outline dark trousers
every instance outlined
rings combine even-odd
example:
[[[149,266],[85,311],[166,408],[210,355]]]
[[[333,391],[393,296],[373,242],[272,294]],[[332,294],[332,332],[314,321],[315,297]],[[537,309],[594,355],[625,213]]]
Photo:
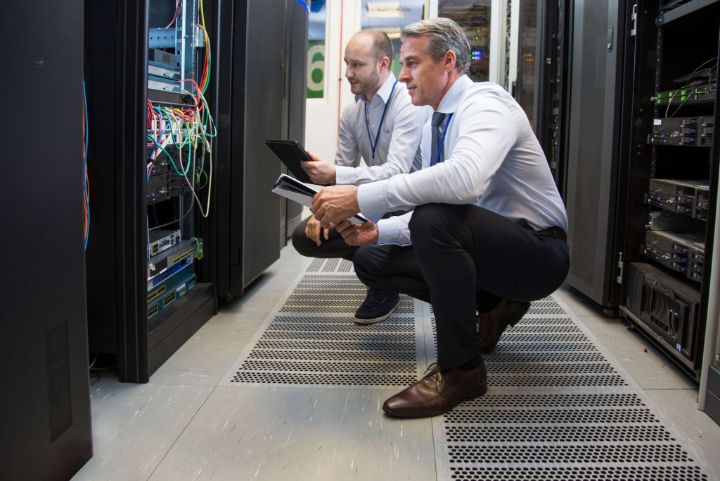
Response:
[[[307,257],[322,258],[336,258],[341,257],[347,260],[352,260],[357,247],[346,244],[341,235],[334,229],[331,228],[328,241],[321,236],[321,245],[317,246],[314,241],[306,237],[305,232],[305,228],[310,218],[310,216],[299,223],[294,230],[292,234],[292,243],[296,250],[302,255]]]
[[[358,278],[368,286],[388,288],[431,303],[435,315],[438,345],[438,363],[442,369],[452,369],[478,356],[475,336],[476,311],[485,312],[493,308],[501,298],[522,301],[541,299],[554,291],[563,283],[569,268],[569,250],[565,240],[544,236],[485,209],[471,205],[428,204],[415,209],[410,224],[412,246],[363,246],[356,252],[353,260]]]

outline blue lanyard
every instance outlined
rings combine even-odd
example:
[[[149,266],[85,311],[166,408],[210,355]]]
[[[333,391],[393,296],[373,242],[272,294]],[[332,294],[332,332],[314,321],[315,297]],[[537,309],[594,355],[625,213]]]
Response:
[[[392,87],[388,100],[385,105],[377,131],[375,138],[375,142],[373,143],[369,127],[369,121],[367,111],[367,101],[365,104],[365,111],[366,127],[369,141],[371,146],[372,162],[375,158],[375,154],[378,143],[380,136],[382,126],[390,103],[392,99],[393,92],[398,82],[397,78]]]
[[[445,126],[443,130],[443,134],[439,143],[435,161],[433,165],[437,164],[441,162],[441,156],[443,151],[443,147],[449,124],[454,114],[450,113],[445,123]]]

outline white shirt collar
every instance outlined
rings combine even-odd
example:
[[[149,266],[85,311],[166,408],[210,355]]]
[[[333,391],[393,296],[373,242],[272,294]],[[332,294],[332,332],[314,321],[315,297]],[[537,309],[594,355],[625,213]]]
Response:
[[[457,79],[443,97],[438,106],[437,112],[446,113],[454,113],[457,109],[459,103],[467,89],[475,83],[466,75],[464,74]]]
[[[383,100],[383,103],[387,103],[389,99],[394,83],[395,85],[396,78],[392,72],[389,72],[389,76],[380,88],[376,94],[378,96]],[[361,99],[366,98],[362,95],[356,95],[355,100],[356,102]]]

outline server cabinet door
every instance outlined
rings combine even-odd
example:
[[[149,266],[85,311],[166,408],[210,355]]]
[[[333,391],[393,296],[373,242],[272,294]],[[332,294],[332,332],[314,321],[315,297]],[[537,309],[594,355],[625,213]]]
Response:
[[[288,66],[286,91],[288,96],[287,131],[287,138],[303,143],[305,136],[305,111],[307,80],[307,50],[308,28],[308,10],[295,0],[286,0],[290,15],[288,16],[287,39]],[[301,219],[302,205],[288,200],[286,224],[288,238]]]
[[[283,104],[285,81],[285,20],[287,13],[283,2],[269,2],[262,0],[247,1],[246,35],[244,73],[244,104],[238,111],[244,112],[243,138],[241,144],[234,143],[234,152],[240,144],[243,156],[232,159],[234,176],[231,192],[233,208],[231,212],[231,248],[237,252],[235,258],[241,262],[231,272],[231,294],[238,295],[271,264],[279,257],[281,198],[272,193],[271,189],[280,172],[280,163],[263,142],[267,139],[284,138]],[[235,89],[243,89],[242,80],[235,74],[234,83]],[[242,162],[242,168],[236,168],[238,162]],[[239,126],[235,124],[232,130],[237,131]]]
[[[0,382],[3,386],[0,398],[0,480],[29,480],[69,479],[92,455],[89,394],[84,256],[83,185],[83,1],[48,2],[40,0],[4,3],[0,21],[0,42],[3,46],[3,72],[0,82],[5,95],[1,120],[0,145],[5,183],[0,191],[3,224],[0,245],[4,258],[0,279],[3,300],[0,310]]]
[[[618,137],[617,130],[621,89],[617,87],[621,72],[620,65],[624,25],[619,13],[624,11],[624,2],[611,2],[604,0],[593,2],[574,1],[573,30],[568,133],[566,202],[569,220],[568,240],[571,250],[571,264],[568,283],[601,305],[609,307],[618,303],[610,298],[610,284],[612,280],[613,242],[616,223],[615,215]]]

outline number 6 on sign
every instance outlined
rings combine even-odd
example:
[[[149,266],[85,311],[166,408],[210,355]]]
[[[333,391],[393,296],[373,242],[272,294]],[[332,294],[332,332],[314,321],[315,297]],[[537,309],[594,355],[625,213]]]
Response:
[[[323,98],[324,91],[325,46],[324,42],[311,42],[308,49],[307,62],[307,98]]]

